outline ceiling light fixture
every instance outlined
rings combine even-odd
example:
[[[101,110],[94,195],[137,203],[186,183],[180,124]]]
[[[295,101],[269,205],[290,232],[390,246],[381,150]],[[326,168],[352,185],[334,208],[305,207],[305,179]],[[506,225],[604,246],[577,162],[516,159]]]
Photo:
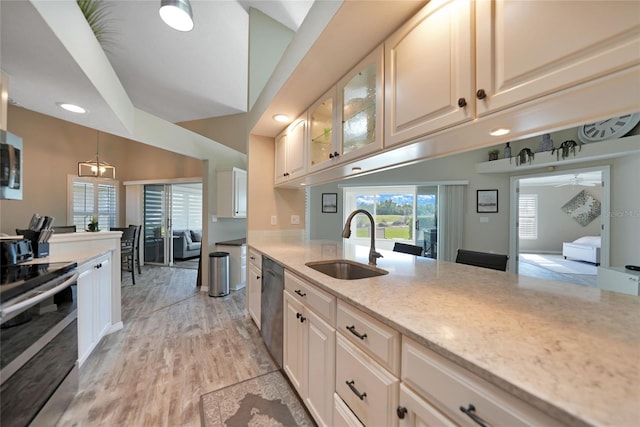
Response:
[[[168,25],[176,30],[186,32],[192,30],[194,26],[192,10],[189,0],[161,0],[161,5],[159,13],[163,21]]]
[[[72,112],[82,114],[86,113],[87,111],[86,109],[80,106],[74,104],[66,103],[57,103],[57,105],[66,110]]]
[[[506,128],[495,128],[497,129],[493,129],[490,133],[491,136],[501,136],[510,133],[510,129]]]
[[[274,114],[272,118],[276,121],[278,122],[285,123],[289,122],[289,118],[287,115],[283,114]]]
[[[354,172],[358,172],[362,171],[362,168],[357,166],[356,167],[352,167],[352,171]]]
[[[99,131],[97,131],[96,153],[95,160],[86,160],[88,161],[78,163],[78,177],[89,177],[111,179],[115,179],[115,166],[109,164],[109,163],[99,160]]]

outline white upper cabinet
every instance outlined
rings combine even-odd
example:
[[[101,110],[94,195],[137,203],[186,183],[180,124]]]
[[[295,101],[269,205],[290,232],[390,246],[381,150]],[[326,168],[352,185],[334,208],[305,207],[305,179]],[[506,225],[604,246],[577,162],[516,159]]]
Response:
[[[293,122],[280,134],[275,138],[275,184],[277,185],[302,176],[306,173],[306,150],[307,124],[306,113]]]
[[[324,168],[331,164],[336,157],[340,155],[337,145],[337,138],[334,130],[334,126],[337,121],[336,116],[336,87],[334,86],[309,108],[309,165],[308,170],[311,172]]]
[[[384,104],[383,87],[384,53],[382,44],[372,52],[338,82],[337,87],[338,105],[340,106],[338,120],[340,130],[337,143],[340,148],[338,160],[347,161],[357,157],[377,151],[382,147],[383,132],[383,112]]]
[[[385,41],[385,146],[392,146],[447,127],[473,119],[475,113],[475,104],[473,98],[474,77],[471,3],[467,0],[450,0],[446,1],[432,1]]]
[[[523,1],[495,0],[476,2],[477,61],[477,91],[482,91],[477,106],[479,116],[570,87],[619,70],[640,64],[640,4],[636,1]]]
[[[217,171],[217,215],[222,218],[246,218],[247,210],[247,172],[238,168],[234,168],[229,171]]]
[[[383,71],[384,67],[383,54],[383,47],[379,46],[359,63],[309,109],[310,125],[310,141],[309,172],[313,172],[344,161],[349,161],[374,152],[382,148],[383,131],[384,86]]]

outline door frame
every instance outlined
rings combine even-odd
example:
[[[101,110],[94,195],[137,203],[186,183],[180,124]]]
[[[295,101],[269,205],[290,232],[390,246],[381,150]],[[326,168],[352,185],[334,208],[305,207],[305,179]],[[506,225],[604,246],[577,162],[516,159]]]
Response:
[[[509,271],[513,272],[517,274],[519,261],[518,257],[519,253],[518,219],[519,215],[519,188],[520,180],[531,178],[561,175],[575,174],[587,172],[600,171],[602,180],[601,205],[601,213],[600,217],[601,227],[601,242],[600,267],[608,267],[610,255],[610,214],[610,196],[611,192],[610,185],[610,165],[604,165],[600,166],[588,167],[571,169],[555,170],[543,173],[535,173],[533,174],[510,176],[510,199],[509,238],[509,259],[513,261],[509,263]]]

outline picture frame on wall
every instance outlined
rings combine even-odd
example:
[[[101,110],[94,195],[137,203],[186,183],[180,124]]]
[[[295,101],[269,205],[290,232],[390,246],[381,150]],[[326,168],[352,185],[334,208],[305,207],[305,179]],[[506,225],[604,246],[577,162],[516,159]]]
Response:
[[[477,190],[477,213],[498,213],[498,189],[491,189],[489,190]]]
[[[337,213],[337,193],[322,193],[322,213]]]

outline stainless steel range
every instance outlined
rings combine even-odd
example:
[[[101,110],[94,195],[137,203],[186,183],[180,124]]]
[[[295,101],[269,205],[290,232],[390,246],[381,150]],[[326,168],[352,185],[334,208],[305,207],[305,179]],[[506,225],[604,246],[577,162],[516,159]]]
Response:
[[[77,308],[76,263],[62,263],[1,265],[0,273],[0,425],[7,427],[33,425],[55,425],[57,420],[77,391]]]

